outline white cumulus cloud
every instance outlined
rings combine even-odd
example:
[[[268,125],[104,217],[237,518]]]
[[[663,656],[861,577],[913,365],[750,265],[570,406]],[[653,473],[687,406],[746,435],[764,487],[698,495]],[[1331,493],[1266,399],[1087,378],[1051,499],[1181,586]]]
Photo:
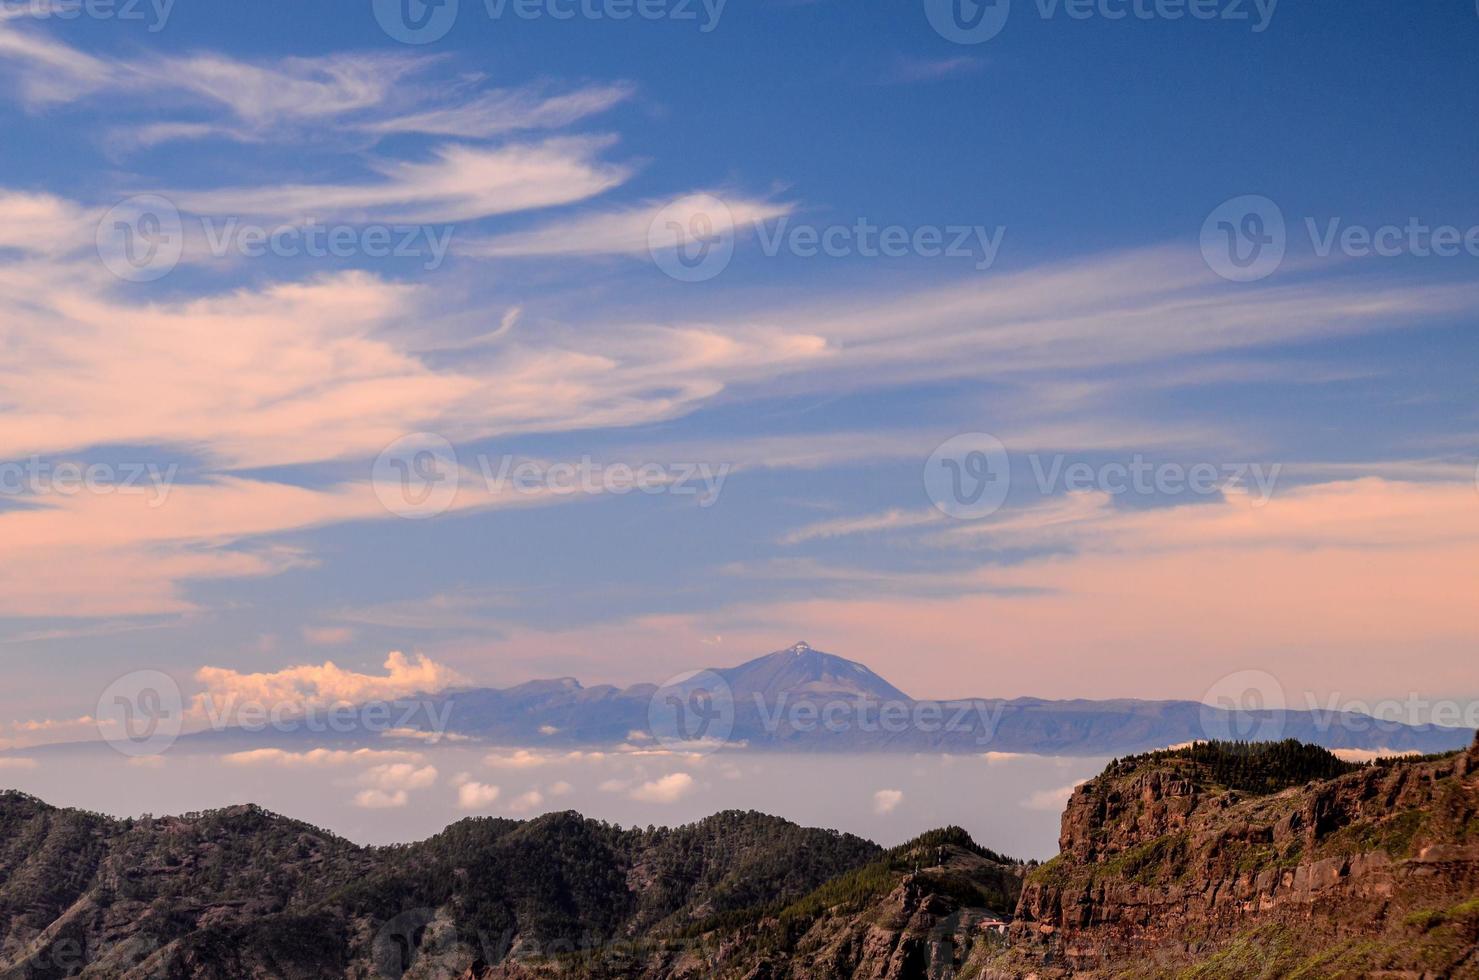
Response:
[[[662,803],[673,803],[690,793],[695,785],[693,777],[683,771],[666,775],[658,779],[646,782],[631,791],[630,797],[641,802]]]
[[[880,789],[873,794],[873,809],[876,814],[885,815],[894,812],[904,800],[904,794],[901,790],[889,789]]]

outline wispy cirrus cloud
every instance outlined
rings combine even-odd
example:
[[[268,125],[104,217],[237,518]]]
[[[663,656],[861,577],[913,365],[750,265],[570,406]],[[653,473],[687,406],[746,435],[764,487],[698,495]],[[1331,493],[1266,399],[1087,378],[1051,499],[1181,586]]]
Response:
[[[275,222],[298,223],[311,218],[362,223],[374,221],[428,223],[465,221],[574,203],[602,193],[622,183],[630,172],[624,167],[600,162],[595,156],[612,142],[606,139],[560,138],[534,144],[482,148],[451,144],[438,148],[428,161],[377,161],[370,166],[380,178],[357,183],[301,184],[214,189],[205,191],[175,190],[163,192],[179,208],[196,214],[245,216]]]
[[[650,256],[652,225],[660,214],[674,205],[672,200],[661,200],[574,216],[547,224],[528,231],[514,232],[487,238],[458,241],[456,248],[459,254],[481,258],[616,256],[646,258]],[[723,198],[725,210],[704,212],[711,234],[724,235],[749,232],[759,223],[791,213],[795,205],[731,195]],[[685,225],[694,218],[696,210],[685,214],[681,209],[666,216]],[[707,192],[698,192],[678,200],[694,201]]]
[[[1476,300],[1475,287],[1306,277],[1292,285],[1228,290],[1175,250],[1120,253],[1003,276],[858,297],[715,311],[715,317],[659,324],[608,319],[597,331],[556,324],[535,335],[505,334],[471,359],[436,360],[415,351],[424,324],[444,316],[426,290],[357,271],[144,305],[121,298],[93,260],[54,257],[79,235],[80,207],[54,197],[8,194],[0,204],[35,241],[28,258],[0,269],[0,343],[28,354],[0,367],[8,407],[0,416],[0,458],[112,445],[178,447],[202,459],[211,475],[203,483],[179,486],[145,521],[124,517],[145,505],[123,497],[48,498],[32,509],[0,512],[0,529],[15,556],[3,608],[101,616],[187,611],[179,586],[194,578],[273,574],[312,559],[300,551],[268,546],[274,532],[388,516],[365,481],[312,489],[219,475],[222,468],[366,460],[403,435],[429,428],[460,440],[518,433],[617,428],[681,417],[741,386],[753,397],[774,390],[826,393],[874,386],[884,365],[891,384],[972,376],[1014,384],[1052,367],[1091,372],[1439,321]],[[757,441],[749,450],[759,466],[823,466],[881,451],[879,437],[822,432]],[[1018,400],[1013,424],[1037,440],[1084,445],[1085,426],[1032,417],[1033,402]],[[888,452],[900,458],[926,456],[930,445],[903,433]],[[746,447],[711,442],[685,447],[696,458]],[[259,205],[306,205],[308,199],[264,193]],[[411,196],[430,201],[447,190],[439,177]],[[1141,429],[1159,441],[1194,436]],[[83,553],[91,560],[58,562],[55,556]],[[1111,432],[1092,436],[1097,446],[1114,442]]]
[[[968,56],[928,59],[924,58],[899,57],[892,68],[885,76],[886,81],[897,84],[935,81],[951,77],[973,74],[983,69],[985,63],[980,59]]]
[[[22,102],[36,110],[124,92],[168,94],[178,106],[211,116],[152,122],[111,131],[113,146],[153,146],[165,142],[213,137],[246,142],[284,142],[305,137],[304,127],[331,127],[342,134],[376,138],[396,133],[486,139],[521,131],[562,128],[615,107],[635,94],[634,85],[620,82],[561,88],[545,83],[488,89],[485,77],[427,78],[446,62],[436,57],[368,52],[246,61],[215,53],[116,58],[85,53],[18,16],[0,17],[0,68],[8,68]]]
[[[793,545],[814,540],[916,528],[939,523],[946,518],[940,511],[931,509],[911,511],[892,509],[882,513],[835,519],[814,523],[792,531],[782,538],[782,544]]]
[[[389,118],[366,121],[356,126],[363,132],[384,135],[409,133],[475,139],[486,139],[518,131],[564,128],[585,118],[605,112],[631,98],[635,91],[634,86],[624,83],[589,86],[551,94],[545,86],[497,89],[476,94],[451,104],[422,108]]]
[[[99,216],[81,205],[50,194],[40,193],[8,192],[0,191],[0,250],[10,249],[34,255],[58,257],[73,252],[86,243],[94,231]]]

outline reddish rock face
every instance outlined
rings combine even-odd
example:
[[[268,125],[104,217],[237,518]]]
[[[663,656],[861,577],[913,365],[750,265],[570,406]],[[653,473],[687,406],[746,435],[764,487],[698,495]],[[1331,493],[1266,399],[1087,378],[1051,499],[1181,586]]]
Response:
[[[1011,934],[1016,948],[996,965],[996,976],[1019,975],[1029,964],[1056,964],[1056,969],[1116,969],[1153,953],[1167,968],[1214,959],[1239,940],[1293,971],[1304,955],[1367,956],[1354,970],[1415,970],[1411,975],[1457,976],[1465,965],[1479,971],[1479,741],[1466,752],[1436,760],[1386,763],[1261,797],[1217,788],[1190,766],[1167,760],[1091,781],[1074,792],[1063,817],[1060,858],[1029,875]]]

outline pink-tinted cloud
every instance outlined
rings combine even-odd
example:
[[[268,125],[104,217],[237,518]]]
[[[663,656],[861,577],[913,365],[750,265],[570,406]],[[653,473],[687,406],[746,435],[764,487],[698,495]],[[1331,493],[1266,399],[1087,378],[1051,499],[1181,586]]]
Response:
[[[420,654],[413,659],[399,652],[391,652],[384,663],[385,674],[367,674],[344,669],[330,661],[317,665],[297,665],[273,672],[243,673],[225,668],[203,667],[196,671],[195,679],[206,688],[196,699],[196,705],[204,710],[207,705],[219,712],[223,707],[248,703],[308,707],[354,704],[439,692],[463,680],[455,671]]]
[[[1417,682],[1427,694],[1471,694],[1479,626],[1474,617],[1474,569],[1479,566],[1479,497],[1472,483],[1407,483],[1374,478],[1289,489],[1259,508],[1249,496],[1231,495],[1218,502],[1133,511],[1112,508],[1104,498],[1056,499],[1031,512],[999,514],[998,530],[1015,547],[1043,541],[1068,549],[1007,567],[985,566],[958,576],[948,597],[920,596],[879,581],[875,591],[857,596],[728,608],[711,614],[653,616],[566,632],[516,631],[497,649],[504,664],[583,663],[591,674],[629,681],[664,677],[679,670],[733,664],[805,637],[818,647],[865,662],[914,697],[998,696],[1199,698],[1216,680],[1238,669],[1267,669],[1285,685],[1290,703],[1302,705],[1306,691],[1369,698],[1407,694]],[[960,524],[958,533],[969,547],[992,534],[991,524]]]

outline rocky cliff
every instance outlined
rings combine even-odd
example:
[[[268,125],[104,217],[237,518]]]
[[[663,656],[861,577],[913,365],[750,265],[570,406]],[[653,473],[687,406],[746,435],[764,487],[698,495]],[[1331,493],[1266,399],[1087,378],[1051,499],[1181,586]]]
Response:
[[[1195,976],[1479,976],[1479,746],[1466,752],[1428,760],[1379,762],[1330,778],[1254,792],[1225,785],[1214,764],[1171,753],[1120,763],[1075,791],[1062,818],[1061,856],[1030,873],[1012,928],[1012,948],[983,972],[1001,975],[1172,975],[1195,968]]]

